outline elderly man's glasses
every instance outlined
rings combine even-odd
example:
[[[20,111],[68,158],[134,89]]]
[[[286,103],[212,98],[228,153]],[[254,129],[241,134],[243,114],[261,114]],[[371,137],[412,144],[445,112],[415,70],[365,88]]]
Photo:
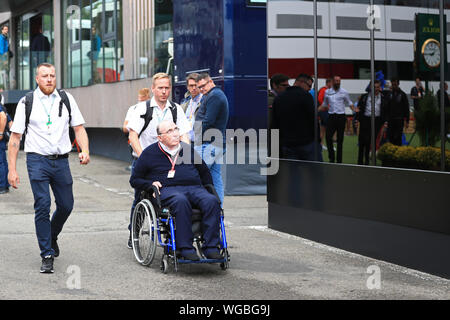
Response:
[[[179,132],[179,128],[177,127],[173,127],[175,128],[170,129],[163,133],[160,133],[160,135],[167,134],[171,134],[175,132]]]

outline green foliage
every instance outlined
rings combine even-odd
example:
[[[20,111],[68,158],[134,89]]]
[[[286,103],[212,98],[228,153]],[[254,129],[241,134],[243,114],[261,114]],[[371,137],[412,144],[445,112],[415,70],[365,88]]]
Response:
[[[421,144],[423,146],[435,146],[440,139],[440,113],[438,105],[438,101],[435,95],[432,91],[427,90],[423,98],[419,102],[419,110],[415,110],[414,114],[416,121],[416,131],[420,138]]]
[[[377,158],[383,162],[383,166],[390,166],[402,168],[409,168],[429,170],[440,170],[441,160],[441,149],[433,147],[421,147],[397,146],[390,143],[385,143],[378,151]],[[450,150],[446,150],[446,162],[445,166],[447,171],[450,171]]]

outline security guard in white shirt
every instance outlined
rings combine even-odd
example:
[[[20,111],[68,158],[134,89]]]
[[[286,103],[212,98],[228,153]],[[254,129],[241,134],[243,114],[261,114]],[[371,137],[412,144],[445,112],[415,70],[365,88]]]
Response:
[[[337,163],[342,163],[343,147],[344,134],[346,122],[346,117],[345,110],[346,106],[354,110],[353,102],[350,99],[349,94],[345,89],[341,88],[341,78],[338,76],[334,76],[332,83],[332,88],[326,90],[324,100],[318,111],[328,111],[329,115],[326,132],[326,140],[330,163],[335,163],[335,154],[333,144],[333,137],[336,131],[337,135]]]
[[[26,116],[25,97],[20,100],[17,106],[9,145],[9,169],[8,180],[12,187],[17,189],[20,181],[16,168],[16,164],[22,133],[27,132],[24,149],[26,153],[28,174],[34,198],[35,218],[36,231],[42,259],[41,273],[53,273],[53,259],[59,255],[57,239],[63,227],[73,208],[74,203],[72,186],[73,182],[69,166],[68,155],[72,148],[69,135],[69,125],[74,129],[76,139],[82,151],[79,155],[80,164],[86,165],[90,162],[88,137],[84,126],[84,120],[74,99],[70,94],[66,93],[69,100],[71,112],[69,116],[69,108],[64,106],[59,110],[61,98],[56,88],[56,81],[55,66],[44,62],[36,68],[36,80],[38,87],[33,93],[33,102],[28,125],[26,129]],[[48,186],[52,188],[56,204],[56,209],[50,221],[50,215],[51,198]]]
[[[153,96],[150,102],[150,106],[154,108],[151,120],[146,128],[144,128],[145,124],[144,116],[147,110],[147,106],[146,102],[142,102],[137,105],[130,117],[127,127],[129,134],[129,140],[133,150],[133,160],[131,172],[133,173],[136,161],[139,157],[145,148],[158,141],[156,129],[159,123],[164,120],[169,121],[174,121],[169,98],[171,91],[171,83],[170,76],[165,73],[157,73],[152,78],[152,89]],[[176,104],[176,124],[179,129],[182,142],[190,143],[189,134],[191,127],[182,108]],[[140,190],[135,190],[135,198],[131,208],[129,229],[130,233],[127,246],[132,249],[131,236],[131,224],[133,212],[136,205],[139,201],[139,196]]]

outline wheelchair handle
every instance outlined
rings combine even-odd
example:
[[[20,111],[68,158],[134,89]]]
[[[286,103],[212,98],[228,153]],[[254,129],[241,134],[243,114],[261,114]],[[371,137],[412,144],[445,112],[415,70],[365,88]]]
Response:
[[[161,203],[160,194],[157,187],[153,185],[141,194],[141,198],[150,198],[153,194],[156,201],[156,205],[160,208],[162,207]]]

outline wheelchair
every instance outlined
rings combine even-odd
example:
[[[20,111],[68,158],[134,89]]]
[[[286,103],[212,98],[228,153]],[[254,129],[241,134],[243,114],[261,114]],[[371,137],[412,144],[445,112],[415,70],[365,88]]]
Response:
[[[195,261],[191,260],[182,259],[176,247],[176,236],[175,217],[171,215],[170,208],[162,207],[158,189],[154,186],[149,190],[141,192],[140,201],[136,206],[133,215],[131,228],[132,244],[133,251],[136,259],[139,263],[145,266],[150,266],[154,259],[156,254],[156,247],[159,246],[163,248],[163,254],[161,259],[160,268],[163,273],[167,273],[171,265],[177,273],[179,264],[204,263],[212,264],[219,263],[222,270],[228,269],[230,260],[225,231],[223,210],[221,210],[219,222],[220,223],[219,230],[220,234],[219,249],[223,259],[210,259],[206,258],[201,249],[204,242],[202,234],[202,212],[193,206],[192,217],[193,245],[200,259]],[[205,185],[206,190],[214,195],[219,199],[213,185]]]

